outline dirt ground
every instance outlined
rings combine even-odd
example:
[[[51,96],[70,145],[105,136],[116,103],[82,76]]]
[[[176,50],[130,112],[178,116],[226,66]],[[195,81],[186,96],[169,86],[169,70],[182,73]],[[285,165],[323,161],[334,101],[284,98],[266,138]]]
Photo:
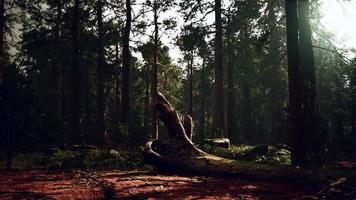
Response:
[[[188,176],[162,175],[147,171],[121,171],[117,170],[88,172],[79,171],[71,172],[57,172],[53,173],[43,170],[33,170],[29,171],[0,171],[0,199],[71,199],[167,199],[171,200],[176,199],[239,199],[243,200],[258,199],[318,199],[313,194],[317,193],[318,189],[309,184],[290,182],[275,182],[261,181],[243,180],[236,178],[224,178],[197,176]]]

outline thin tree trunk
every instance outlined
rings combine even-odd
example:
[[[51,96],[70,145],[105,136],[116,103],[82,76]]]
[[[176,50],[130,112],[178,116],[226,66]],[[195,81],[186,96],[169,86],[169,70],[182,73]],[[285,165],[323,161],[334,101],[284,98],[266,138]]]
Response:
[[[231,16],[229,16],[228,18],[227,39],[228,53],[227,84],[227,113],[226,117],[227,131],[228,138],[232,141],[237,142],[236,140],[237,138],[235,134],[236,129],[235,124],[235,92],[234,88],[235,84],[234,79],[234,60],[233,62],[234,56],[234,51],[232,47],[231,24],[230,20]]]
[[[279,27],[276,27],[277,19],[276,12],[276,8],[273,6],[274,2],[269,2],[268,24],[269,30],[273,30],[271,33],[270,45],[268,51],[268,56],[267,61],[270,65],[270,76],[272,76],[270,80],[271,81],[269,86],[270,88],[269,98],[270,104],[270,142],[273,144],[277,144],[280,140],[280,134],[279,127],[283,119],[283,111],[282,106],[283,98],[280,94],[281,92],[281,88],[280,84],[282,83],[280,76],[281,71],[280,60],[280,54],[278,49],[281,44],[280,39],[278,35],[279,31]]]
[[[121,118],[121,122],[126,124],[129,118],[130,110],[130,63],[131,57],[129,48],[130,42],[131,23],[132,19],[131,10],[131,0],[126,0],[126,22],[123,35],[123,42],[122,40],[123,48],[123,54],[122,61],[123,59],[122,68],[122,79],[121,77],[122,82],[121,87],[122,85],[121,109],[122,113]]]
[[[14,128],[15,130],[14,123],[14,105],[10,105],[11,107],[9,122],[8,133],[8,141],[7,158],[7,169],[11,169],[12,165],[13,155],[14,139]]]
[[[83,137],[83,142],[88,142],[90,138],[88,133],[89,131],[89,127],[91,123],[91,119],[90,118],[91,114],[90,103],[91,99],[90,92],[90,85],[89,70],[90,69],[87,68],[83,69],[84,81],[83,80],[84,88],[83,86],[85,99],[84,102],[85,118],[83,128],[83,133],[84,139]],[[91,142],[94,140],[90,140]]]
[[[71,138],[73,139],[72,143],[77,144],[81,143],[82,136],[81,135],[81,109],[82,83],[81,72],[79,47],[80,43],[79,42],[80,20],[80,0],[75,0],[74,3],[73,13],[72,20],[72,75],[71,88],[72,86],[71,95],[71,121],[70,119],[71,127]]]
[[[193,116],[193,63],[194,59],[193,56],[193,52],[191,52],[191,56],[190,63],[188,66],[188,79],[189,83],[188,92],[188,115]]]
[[[118,125],[121,120],[121,104],[120,81],[120,60],[119,49],[119,45],[118,43],[115,47],[116,61],[117,70],[115,71],[117,72],[115,76],[115,106],[116,104],[115,116],[116,118],[115,123]],[[116,133],[118,134],[119,132],[118,126],[114,126],[117,127]]]
[[[5,29],[4,31],[5,25],[5,0],[0,0],[0,85],[2,84],[3,80],[4,62],[4,35]]]
[[[144,131],[147,131],[149,126],[149,119],[148,121],[149,115],[149,78],[148,73],[145,73],[145,90],[144,107]],[[149,72],[148,67],[147,65],[147,70],[145,71]]]
[[[58,51],[56,51],[59,47],[59,41],[61,24],[62,12],[62,4],[61,0],[57,0],[57,9],[56,20],[54,30],[54,49],[51,51],[54,51],[53,59],[54,63],[53,62],[55,70],[58,74],[56,74],[58,78],[56,82],[57,88],[57,95],[58,93],[57,100],[57,110],[60,122],[62,121],[60,117],[61,117],[61,106],[62,108],[61,96],[60,91],[61,93],[61,86],[60,82],[61,78],[61,70],[57,69],[59,64],[59,58]]]
[[[206,83],[206,59],[204,56],[203,59],[201,77],[200,96],[201,100],[200,111],[200,121],[199,119],[201,135],[200,137],[202,140],[205,139],[205,123],[206,105]]]
[[[351,93],[353,101],[351,105],[351,139],[354,151],[356,154],[356,68],[354,68],[352,77],[351,88]]]
[[[51,54],[52,60],[53,74],[53,78],[54,82],[53,82],[55,90],[56,90],[56,97],[55,101],[56,105],[56,109],[57,127],[55,133],[60,133],[62,132],[63,126],[63,117],[62,119],[63,114],[61,113],[63,104],[62,101],[62,96],[61,91],[62,93],[61,85],[62,75],[62,67],[59,53],[60,45],[60,30],[61,26],[62,10],[62,0],[57,0],[57,8],[56,6],[57,11],[56,15],[55,24],[53,32],[53,36],[54,40],[53,42],[53,46],[51,50],[52,56]],[[57,134],[55,136],[55,140],[57,140],[59,135]]]
[[[98,31],[98,35],[97,64],[97,73],[96,71],[97,77],[97,116],[96,114],[97,120],[97,140],[100,145],[103,145],[105,140],[105,115],[104,88],[105,89],[104,69],[105,65],[104,49],[103,36],[103,18],[102,14],[103,10],[103,0],[98,0],[97,3],[97,15]]]
[[[297,0],[286,0],[286,17],[287,39],[288,66],[289,93],[290,119],[290,128],[292,143],[291,155],[292,159],[292,165],[299,166],[307,166],[307,158],[305,148],[305,135],[303,127],[302,102],[302,86],[300,74],[299,50],[298,39],[298,29],[297,6]]]
[[[152,121],[151,125],[152,133],[152,138],[158,139],[158,116],[157,110],[155,104],[156,106],[158,95],[158,30],[158,7],[157,0],[155,0],[154,3],[154,28],[155,26],[154,33],[154,44],[153,55],[154,61],[152,67],[152,87],[151,91],[152,95],[151,99],[152,113]]]
[[[345,144],[345,139],[344,130],[345,132],[344,126],[344,122],[343,117],[338,117],[337,121],[336,134],[336,144],[338,144],[338,146],[344,146]]]
[[[243,88],[243,117],[242,121],[243,135],[243,141],[246,142],[252,142],[254,135],[254,133],[251,116],[252,109],[251,108],[251,91],[247,83],[244,83]]]
[[[214,54],[215,74],[214,97],[214,129],[213,131],[216,136],[220,137],[224,136],[225,123],[224,110],[224,103],[223,80],[223,53],[222,34],[222,30],[221,7],[221,0],[215,0],[215,44],[214,48],[215,50]]]

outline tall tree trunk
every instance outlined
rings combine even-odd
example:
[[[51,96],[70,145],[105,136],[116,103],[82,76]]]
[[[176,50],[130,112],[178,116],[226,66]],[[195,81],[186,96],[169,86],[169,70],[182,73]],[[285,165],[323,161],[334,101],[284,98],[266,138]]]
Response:
[[[131,12],[131,0],[126,0],[126,22],[123,35],[123,39],[122,44],[123,44],[122,71],[122,79],[121,77],[122,82],[121,87],[122,85],[121,109],[122,113],[121,118],[121,122],[126,124],[129,118],[130,110],[130,63],[131,57],[129,47],[132,17]]]
[[[2,84],[3,80],[4,62],[4,42],[5,22],[5,0],[0,0],[0,85]]]
[[[351,105],[351,139],[354,152],[356,153],[356,68],[354,68],[351,82],[351,93],[353,101]]]
[[[286,0],[286,17],[287,39],[288,68],[289,92],[290,119],[290,130],[292,142],[291,156],[292,158],[292,165],[299,166],[307,166],[307,157],[305,147],[305,135],[303,126],[302,103],[302,86],[300,74],[299,50],[298,39],[298,29],[297,6],[297,0]]]
[[[15,137],[15,122],[14,124],[15,116],[15,107],[13,103],[14,102],[10,102],[10,115],[8,121],[9,119],[8,136],[8,141],[7,158],[7,163],[6,167],[7,169],[11,169],[12,165],[13,157],[13,152]],[[13,92],[10,92],[11,96],[10,95],[11,100],[13,98],[12,96]]]
[[[299,0],[298,3],[299,21],[298,19],[299,25],[300,53],[300,62],[303,80],[303,98],[304,120],[304,130],[307,136],[307,149],[315,153],[321,151],[323,145],[319,142],[323,139],[318,135],[319,131],[319,121],[317,111],[317,97],[316,84],[315,65],[313,49],[312,40],[312,36],[309,19],[310,19],[310,8],[309,0]]]
[[[73,139],[72,143],[77,144],[81,143],[82,136],[81,135],[81,105],[82,87],[80,59],[79,45],[80,45],[79,41],[80,21],[80,0],[75,0],[74,3],[73,13],[72,20],[72,75],[71,88],[72,86],[71,95],[71,121],[70,119],[71,127],[71,138]]]
[[[119,123],[121,119],[121,102],[120,85],[120,60],[119,49],[119,45],[118,43],[115,47],[116,60],[116,64],[117,70],[116,68],[115,83],[115,103],[116,107],[115,114],[115,119],[116,126],[114,127],[117,127],[116,133],[118,134],[119,133],[118,126],[117,126]]]
[[[205,123],[206,105],[206,87],[207,83],[206,78],[206,59],[207,58],[203,57],[203,60],[201,72],[201,78],[200,95],[201,100],[200,109],[200,118],[199,120],[201,135],[198,137],[202,139],[202,140],[205,139]]]
[[[60,32],[62,17],[62,0],[57,0],[57,5],[56,10],[57,10],[53,35],[54,37],[53,47],[51,51],[52,54],[53,66],[54,87],[56,90],[56,108],[57,108],[56,112],[58,121],[57,122],[57,132],[61,133],[63,128],[63,114],[61,113],[63,109],[62,110],[63,104],[63,99],[60,97],[64,96],[61,94],[62,90],[62,84],[63,75],[62,71],[63,71],[62,67],[63,65],[61,62],[59,53],[60,41]],[[55,135],[56,139],[54,140],[57,140],[58,135]]]
[[[283,104],[282,106],[283,98],[281,95],[282,91],[282,87],[281,86],[282,82],[280,74],[281,74],[280,57],[280,53],[278,49],[281,45],[280,39],[278,33],[279,35],[279,28],[275,26],[278,20],[276,14],[278,12],[273,4],[276,2],[269,2],[268,9],[269,13],[268,14],[268,27],[271,32],[270,45],[268,51],[267,63],[269,63],[270,67],[270,72],[269,76],[271,76],[269,85],[270,91],[269,96],[270,106],[269,110],[270,116],[270,143],[277,144],[280,140],[280,134],[279,127],[283,120]]]
[[[57,49],[56,54],[54,59],[56,64],[59,69],[58,70],[59,74],[58,75],[58,89],[57,87],[58,93],[58,111],[60,131],[63,134],[65,130],[65,121],[64,123],[66,112],[66,89],[66,80],[67,82],[66,72],[67,68],[65,63],[62,60],[59,54],[59,50],[61,39],[61,28],[62,18],[63,0],[57,0],[57,11],[54,34],[55,34],[54,40],[56,51]]]
[[[231,24],[230,20],[231,16],[228,17],[227,40],[228,57],[227,76],[227,108],[226,112],[227,112],[226,118],[227,130],[227,134],[230,140],[234,142],[237,142],[235,122],[235,91],[234,86],[235,88],[234,75],[234,51],[232,45],[232,41]]]
[[[242,124],[242,128],[243,134],[242,138],[244,142],[253,142],[254,132],[252,121],[253,121],[251,115],[252,110],[251,107],[251,91],[249,85],[248,85],[245,80],[245,83],[243,83],[243,109]]]
[[[353,116],[352,120],[351,121],[351,140],[353,148],[354,153],[356,153],[356,114],[352,114]],[[354,110],[353,112],[355,112]]]
[[[223,74],[223,53],[222,34],[222,30],[221,7],[221,0],[215,0],[215,35],[214,56],[215,74],[214,97],[214,128],[213,132],[219,137],[223,137],[224,135],[225,124],[224,109]]]
[[[85,111],[83,126],[83,142],[89,142],[97,141],[92,139],[94,138],[90,138],[89,133],[91,122],[91,111],[90,104],[91,98],[90,91],[91,93],[90,80],[89,70],[88,68],[84,68],[83,71],[83,76],[84,74],[83,81],[83,94],[85,99],[84,100],[84,113]]]
[[[158,115],[157,110],[155,104],[156,106],[158,95],[158,30],[158,7],[157,0],[155,0],[154,3],[154,9],[153,7],[154,13],[154,43],[153,56],[154,60],[152,66],[152,87],[151,91],[152,95],[151,99],[152,113],[152,121],[151,126],[152,138],[158,139]]]
[[[149,78],[148,74],[149,70],[148,68],[150,67],[146,66],[146,72],[144,76],[145,76],[145,89],[144,106],[144,131],[147,131],[149,126],[149,119],[148,121],[149,115]]]
[[[191,53],[190,65],[189,63],[188,68],[188,83],[189,87],[188,88],[188,115],[193,116],[193,62],[194,60],[193,55],[193,50]]]
[[[96,115],[97,119],[97,140],[100,145],[103,145],[105,140],[104,140],[106,132],[105,127],[105,105],[104,98],[105,80],[104,75],[105,61],[104,52],[103,31],[103,0],[98,0],[97,3],[97,12],[98,34],[98,39],[97,60],[97,68],[96,72],[97,78],[97,111]]]

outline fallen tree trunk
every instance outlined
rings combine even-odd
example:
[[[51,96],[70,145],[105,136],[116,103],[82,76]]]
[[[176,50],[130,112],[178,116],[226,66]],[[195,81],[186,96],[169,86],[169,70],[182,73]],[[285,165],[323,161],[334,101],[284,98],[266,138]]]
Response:
[[[185,134],[191,130],[192,125],[183,124],[193,120],[182,120],[172,106],[162,94],[159,94],[157,107],[159,118],[167,128],[169,133],[169,140],[167,141],[152,140],[147,142],[144,149],[144,155],[147,162],[162,170],[169,171],[178,171],[189,172],[197,174],[233,176],[239,176],[255,178],[259,179],[262,178],[285,180],[308,180],[315,179],[311,171],[299,168],[288,166],[272,166],[263,164],[259,164],[249,161],[242,161],[232,160],[212,155],[204,152],[195,146],[191,139],[192,132]]]

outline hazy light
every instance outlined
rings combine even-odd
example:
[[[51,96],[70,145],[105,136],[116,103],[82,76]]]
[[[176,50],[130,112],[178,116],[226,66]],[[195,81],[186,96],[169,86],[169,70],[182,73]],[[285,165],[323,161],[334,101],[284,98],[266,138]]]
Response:
[[[321,0],[322,4],[320,9],[323,16],[321,22],[327,31],[333,33],[337,42],[335,45],[339,47],[356,48],[356,0]]]

